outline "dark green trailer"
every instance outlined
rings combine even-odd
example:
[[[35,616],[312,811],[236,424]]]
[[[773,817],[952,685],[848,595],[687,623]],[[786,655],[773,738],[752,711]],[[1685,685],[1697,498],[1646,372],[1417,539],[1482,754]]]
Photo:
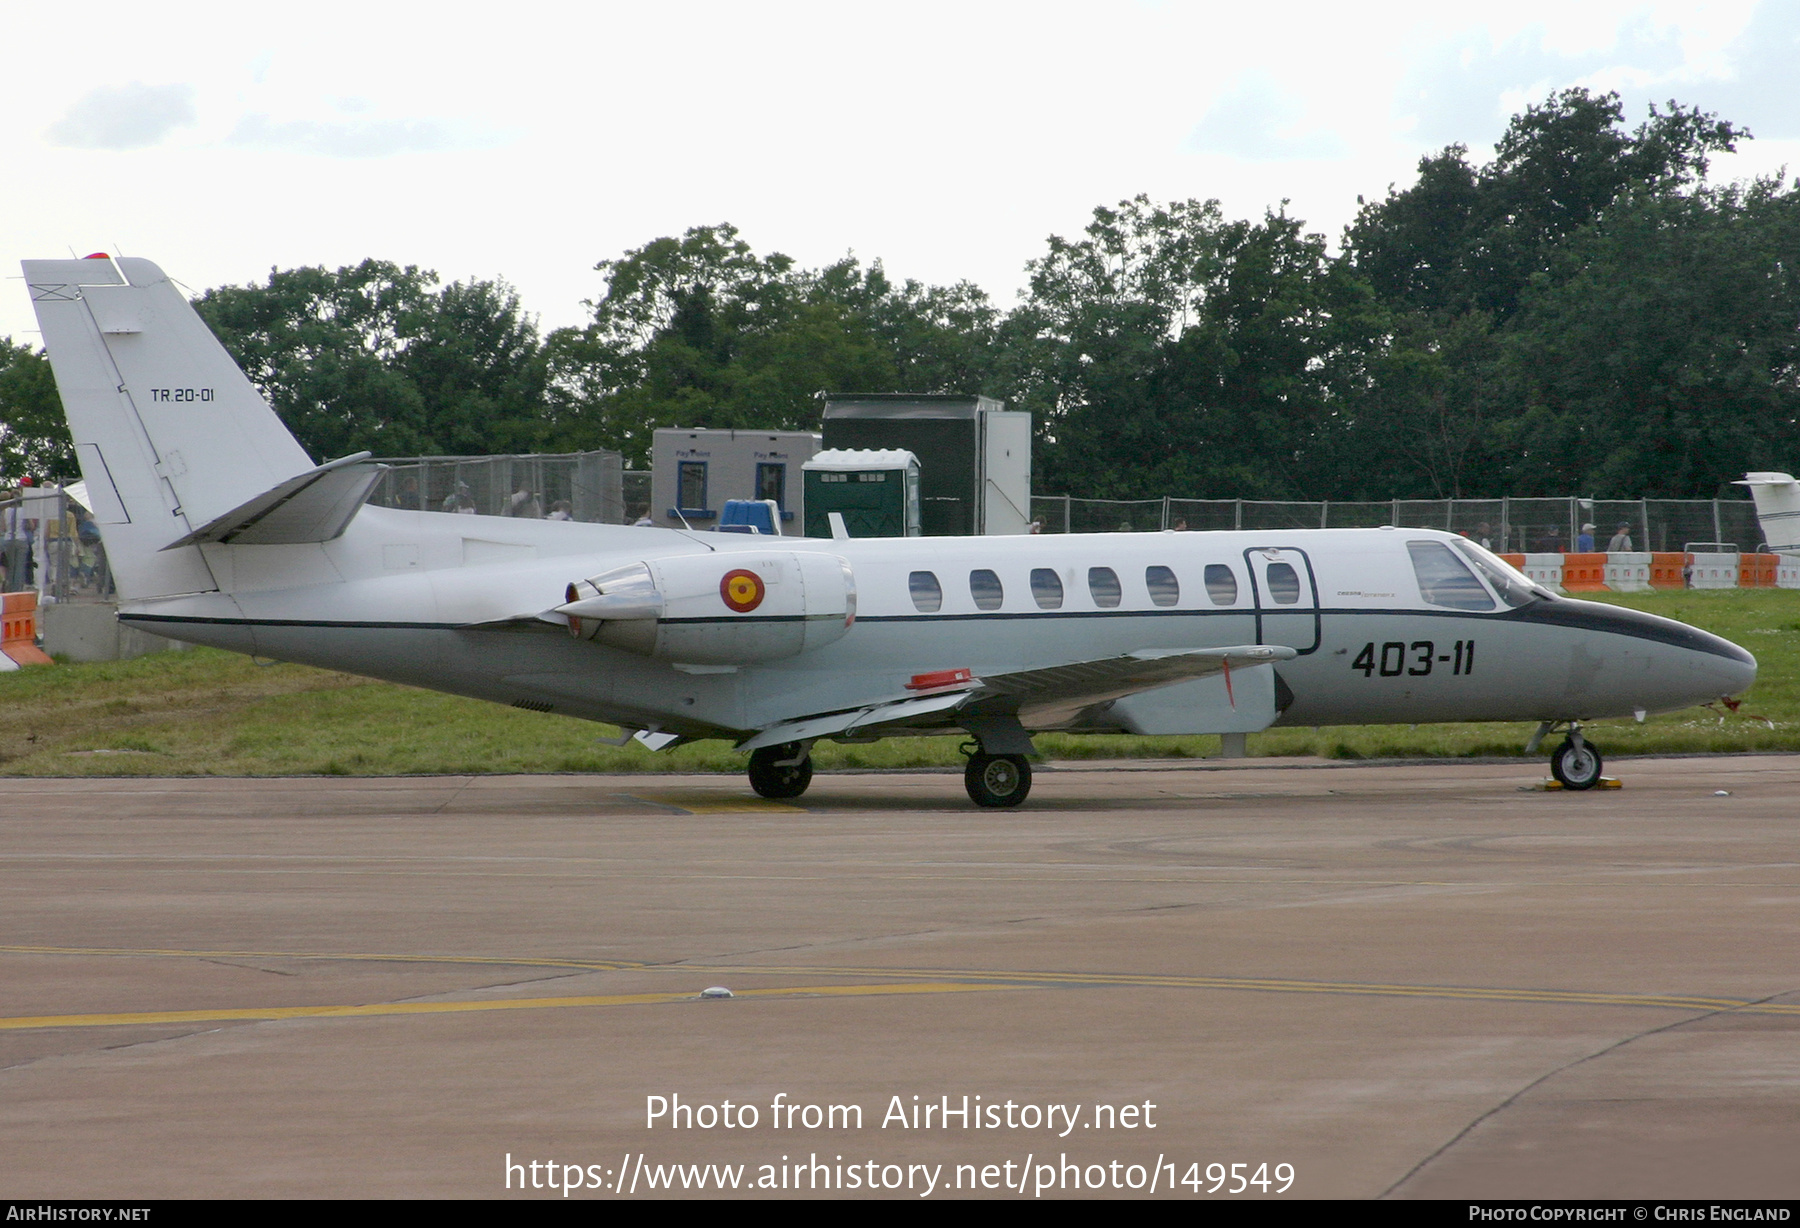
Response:
[[[1031,414],[1005,410],[1004,402],[984,396],[945,394],[833,394],[826,397],[822,415],[823,449],[906,449],[919,459],[922,531],[925,536],[1026,533],[1030,524]]]

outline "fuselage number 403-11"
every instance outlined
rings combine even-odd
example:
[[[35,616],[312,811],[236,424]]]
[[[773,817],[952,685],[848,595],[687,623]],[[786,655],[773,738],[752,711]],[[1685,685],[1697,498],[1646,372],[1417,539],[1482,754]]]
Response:
[[[1449,665],[1452,675],[1467,675],[1472,673],[1475,656],[1474,641],[1457,640],[1451,649],[1440,653],[1434,641],[1367,643],[1351,663],[1351,668],[1362,672],[1366,678],[1376,674],[1385,677],[1430,675],[1437,665]]]

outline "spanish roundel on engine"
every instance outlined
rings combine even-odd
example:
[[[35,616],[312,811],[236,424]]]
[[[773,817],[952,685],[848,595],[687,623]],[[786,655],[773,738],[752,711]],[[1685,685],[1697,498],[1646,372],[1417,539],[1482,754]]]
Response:
[[[719,588],[720,595],[726,606],[735,612],[746,613],[754,610],[762,603],[765,593],[764,581],[753,570],[736,569],[726,573],[721,580]]]
[[[847,634],[855,619],[856,586],[849,564],[840,556],[810,550],[737,552],[737,560],[721,559],[714,553],[662,557],[621,566],[569,586],[570,605],[592,606],[578,611],[566,609],[574,637],[678,663],[702,665],[740,665],[786,659],[835,643]],[[730,561],[748,562],[748,566],[720,569]]]

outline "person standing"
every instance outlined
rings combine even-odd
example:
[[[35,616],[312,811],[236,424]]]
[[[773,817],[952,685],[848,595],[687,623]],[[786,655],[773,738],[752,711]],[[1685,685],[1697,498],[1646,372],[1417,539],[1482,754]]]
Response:
[[[1594,534],[1596,526],[1591,522],[1582,524],[1576,540],[1576,553],[1594,553],[1595,541]]]
[[[521,481],[518,490],[511,495],[506,514],[513,517],[539,519],[543,518],[542,506],[538,496],[530,490],[528,483]]]
[[[1608,552],[1632,552],[1634,548],[1627,523],[1621,523],[1606,547]]]
[[[464,482],[458,481],[449,496],[445,499],[442,510],[448,513],[478,514],[470,487]]]

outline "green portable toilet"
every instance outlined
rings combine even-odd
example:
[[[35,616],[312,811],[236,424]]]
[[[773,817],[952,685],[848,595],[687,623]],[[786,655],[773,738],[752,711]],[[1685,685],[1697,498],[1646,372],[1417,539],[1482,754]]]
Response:
[[[836,449],[818,452],[803,465],[805,536],[817,538],[833,537],[829,513],[840,513],[851,538],[920,536],[919,463],[914,453],[905,450]]]

